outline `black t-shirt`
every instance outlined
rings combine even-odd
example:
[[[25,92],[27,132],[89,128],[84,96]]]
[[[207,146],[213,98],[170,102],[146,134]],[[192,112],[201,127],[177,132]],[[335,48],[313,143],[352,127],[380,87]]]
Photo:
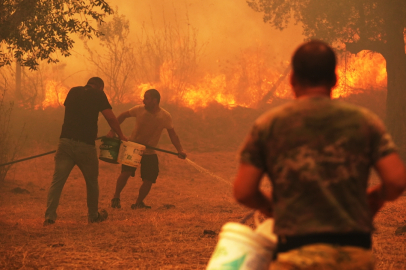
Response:
[[[85,87],[75,87],[70,90],[64,102],[65,110],[65,115],[60,138],[69,138],[76,139],[95,146],[95,140],[97,136],[98,127],[97,125],[99,112],[108,109],[112,109],[112,108],[104,92],[86,85]]]

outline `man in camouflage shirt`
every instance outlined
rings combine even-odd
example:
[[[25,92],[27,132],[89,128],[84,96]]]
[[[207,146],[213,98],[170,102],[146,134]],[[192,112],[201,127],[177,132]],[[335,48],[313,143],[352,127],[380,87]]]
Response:
[[[234,186],[234,193],[237,201],[251,208],[258,209],[275,220],[275,232],[278,236],[278,256],[271,269],[374,269],[371,253],[371,238],[373,217],[386,201],[394,200],[402,193],[406,186],[406,172],[395,145],[382,122],[376,115],[365,109],[336,100],[331,100],[331,90],[336,84],[336,59],[334,51],[325,43],[318,41],[310,41],[297,49],[292,59],[293,71],[291,75],[291,84],[296,96],[296,100],[269,111],[257,119],[240,151],[240,164]],[[259,185],[264,173],[271,179],[273,189],[271,199],[260,191]],[[375,168],[382,181],[379,185],[367,189],[369,175],[371,167]]]

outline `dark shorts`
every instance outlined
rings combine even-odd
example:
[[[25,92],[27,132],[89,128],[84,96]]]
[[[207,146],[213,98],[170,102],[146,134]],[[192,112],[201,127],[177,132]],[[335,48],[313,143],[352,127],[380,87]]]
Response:
[[[143,181],[148,181],[154,183],[155,183],[159,173],[159,169],[158,158],[156,154],[152,154],[154,155],[143,155],[141,159],[141,167],[140,165],[141,173],[141,177]],[[131,172],[131,176],[133,177],[135,176],[135,172],[137,168],[128,166],[126,165],[122,165],[122,172]]]

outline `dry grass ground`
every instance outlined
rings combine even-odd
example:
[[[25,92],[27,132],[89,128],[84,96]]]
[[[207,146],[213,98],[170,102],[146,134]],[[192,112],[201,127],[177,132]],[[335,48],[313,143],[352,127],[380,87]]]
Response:
[[[63,191],[58,212],[59,218],[53,226],[43,227],[47,191],[52,177],[53,169],[53,155],[18,163],[12,168],[0,192],[0,269],[204,269],[207,264],[217,242],[217,236],[203,233],[206,229],[218,233],[225,222],[238,221],[250,211],[237,205],[232,198],[231,183],[236,170],[235,152],[190,152],[188,158],[224,180],[199,172],[187,162],[169,154],[160,154],[161,174],[146,201],[153,208],[149,210],[133,210],[129,207],[135,201],[141,181],[138,174],[130,180],[122,194],[122,209],[113,209],[109,207],[120,167],[100,161],[100,208],[107,209],[109,215],[108,220],[99,224],[87,224],[87,215],[85,184],[80,172],[76,167],[72,172]],[[374,253],[376,257],[376,269],[406,269],[406,235],[394,235],[396,228],[405,224],[406,208],[406,197],[402,196],[397,202],[387,204],[377,217],[374,238]],[[17,187],[28,190],[30,194],[17,194],[10,191]],[[32,150],[32,155],[54,149],[41,149]]]

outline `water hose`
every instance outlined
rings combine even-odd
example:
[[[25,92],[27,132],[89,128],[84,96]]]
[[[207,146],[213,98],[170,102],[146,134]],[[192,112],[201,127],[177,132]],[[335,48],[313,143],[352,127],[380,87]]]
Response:
[[[51,154],[56,152],[56,150],[55,150],[41,154],[29,157],[17,160],[2,164],[0,164],[0,167],[13,164],[16,163],[28,160],[43,156]],[[143,144],[141,145],[143,145],[147,148],[171,154],[178,156],[178,153],[162,149],[161,149]],[[98,140],[104,137],[99,137],[95,139]]]

